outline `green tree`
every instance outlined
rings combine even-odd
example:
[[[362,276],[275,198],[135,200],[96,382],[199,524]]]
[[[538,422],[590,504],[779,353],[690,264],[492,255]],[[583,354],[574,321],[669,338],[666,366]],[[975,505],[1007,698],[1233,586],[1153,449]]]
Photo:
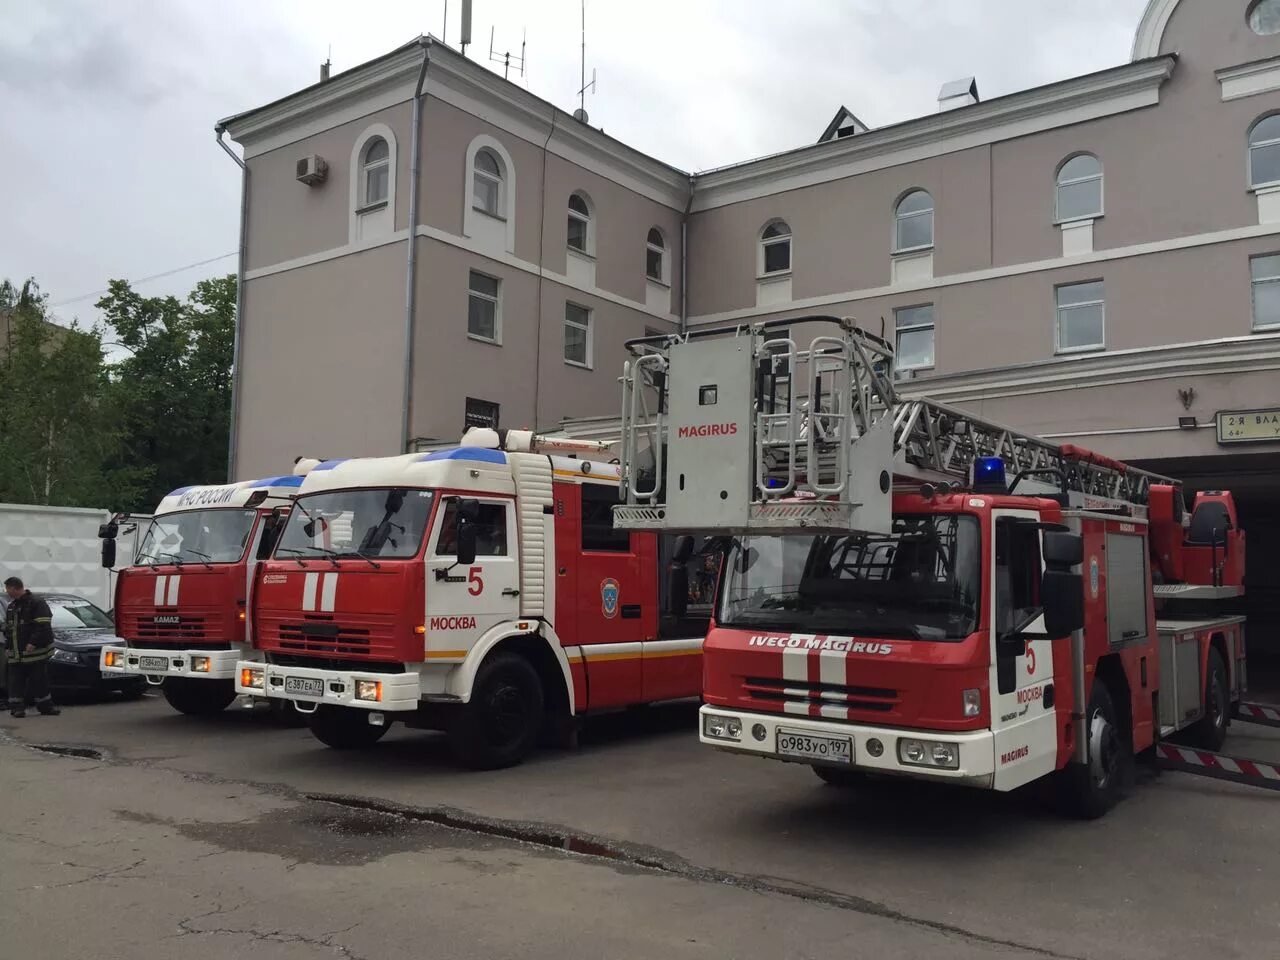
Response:
[[[112,473],[105,467],[120,445],[121,438],[109,397],[100,331],[58,326],[48,319],[47,299],[30,279],[19,288],[7,281],[0,283],[0,315],[4,315],[6,338],[0,346],[0,501],[75,506],[107,506],[115,499],[136,495],[137,489],[129,475]]]
[[[119,411],[123,442],[117,469],[139,464],[151,467],[152,475],[137,509],[150,509],[173,488],[189,484],[220,482],[226,477],[234,327],[235,277],[229,276],[200,282],[184,302],[174,297],[143,297],[124,280],[111,281],[108,294],[96,304],[127,355],[110,367],[113,407]]]

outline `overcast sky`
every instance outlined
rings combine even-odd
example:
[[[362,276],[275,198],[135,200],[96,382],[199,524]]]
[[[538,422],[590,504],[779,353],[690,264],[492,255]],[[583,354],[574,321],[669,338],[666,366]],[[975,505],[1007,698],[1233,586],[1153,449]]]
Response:
[[[446,0],[162,0],[0,0],[0,279],[36,277],[63,320],[93,321],[92,294],[119,276],[139,283],[140,292],[184,294],[200,278],[235,271],[239,198],[238,168],[214,144],[214,121],[312,84],[331,46],[334,73],[386,52],[421,33],[442,34]],[[586,99],[591,121],[622,141],[685,170],[701,170],[815,141],[842,102],[872,128],[932,112],[942,82],[975,74],[984,99],[1126,62],[1145,0],[743,0],[587,0],[587,65],[597,73],[598,89]],[[527,74],[512,79],[565,108],[577,106],[580,0],[474,0],[473,58],[487,64],[491,25],[500,50],[527,44]],[[461,0],[448,0],[447,41],[457,43]],[[142,283],[145,278],[216,257],[224,258]]]

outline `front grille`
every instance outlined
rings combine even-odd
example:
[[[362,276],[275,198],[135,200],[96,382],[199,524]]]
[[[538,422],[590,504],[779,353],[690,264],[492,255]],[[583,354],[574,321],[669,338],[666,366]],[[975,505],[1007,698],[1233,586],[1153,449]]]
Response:
[[[268,660],[271,665],[341,671],[356,671],[392,674],[405,673],[406,669],[403,663],[380,662],[361,659],[347,659],[331,657],[306,656],[284,653],[268,653]]]
[[[394,638],[394,618],[386,615],[306,614],[263,612],[258,628],[257,642],[264,649],[274,653],[329,657],[338,659],[351,658],[397,659]]]
[[[152,640],[170,644],[177,644],[202,640],[206,637],[206,625],[204,617],[185,617],[178,623],[157,623],[155,617],[142,616],[138,618],[135,636],[141,641]]]
[[[837,705],[856,711],[887,713],[896,709],[901,703],[899,691],[892,689],[766,678],[748,677],[743,682],[743,689],[748,698],[763,704],[780,705],[787,703],[802,704],[806,706]]]
[[[184,608],[181,613],[157,612],[154,607],[141,606],[130,609],[126,608],[117,610],[117,634],[136,646],[161,648],[178,646],[200,649],[223,649],[234,637],[226,615],[214,609],[196,609]]]
[[[127,642],[131,648],[142,649],[167,650],[179,645],[186,649],[203,650],[226,650],[232,648],[232,643],[224,641],[198,641],[182,642],[177,640],[164,642],[148,640],[131,640]]]

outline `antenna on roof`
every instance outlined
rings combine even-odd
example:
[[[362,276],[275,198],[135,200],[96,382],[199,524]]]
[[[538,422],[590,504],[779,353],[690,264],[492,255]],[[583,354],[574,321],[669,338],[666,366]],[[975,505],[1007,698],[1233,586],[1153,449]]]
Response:
[[[596,72],[593,66],[592,79],[588,84],[585,79],[585,6],[586,0],[581,0],[581,45],[580,68],[580,81],[581,85],[578,94],[580,103],[578,109],[574,111],[573,117],[580,122],[587,123],[589,118],[585,106],[585,95],[588,90],[595,92],[596,86]]]
[[[328,49],[326,60],[320,66],[320,83],[326,82],[330,79],[331,63],[331,43]]]
[[[462,0],[461,30],[460,39],[460,50],[465,57],[467,47],[472,43],[472,0]],[[447,0],[446,1],[446,12],[447,10]]]
[[[514,55],[509,51],[499,54],[495,51],[494,42],[494,27],[491,26],[491,38],[489,58],[491,62],[501,62],[504,66],[504,79],[509,79],[509,71],[512,64],[516,65],[519,75],[524,76],[526,40],[526,34],[522,33],[521,51],[519,56]]]

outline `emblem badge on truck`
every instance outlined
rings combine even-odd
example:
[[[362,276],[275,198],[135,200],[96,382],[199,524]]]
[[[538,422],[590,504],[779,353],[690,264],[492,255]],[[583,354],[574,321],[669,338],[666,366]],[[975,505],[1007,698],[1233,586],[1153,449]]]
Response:
[[[602,612],[605,618],[610,619],[614,618],[617,614],[620,591],[619,583],[614,578],[606,578],[601,583]]]

